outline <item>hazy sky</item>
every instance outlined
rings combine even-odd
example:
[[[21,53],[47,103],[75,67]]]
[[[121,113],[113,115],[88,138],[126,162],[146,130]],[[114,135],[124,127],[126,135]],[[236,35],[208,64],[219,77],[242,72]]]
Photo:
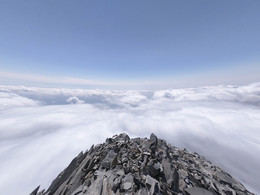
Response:
[[[168,87],[216,84],[242,84],[259,81],[260,66],[260,0],[220,0],[216,1],[200,0],[193,1],[175,0],[156,1],[152,0],[123,0],[101,1],[79,0],[75,1],[53,0],[36,1],[32,0],[21,1],[15,0],[11,1],[3,0],[0,3],[0,82],[4,84],[49,84],[54,83],[63,85],[76,84],[88,86],[116,86],[119,80],[121,86],[132,87],[142,84],[144,88],[148,86]]]

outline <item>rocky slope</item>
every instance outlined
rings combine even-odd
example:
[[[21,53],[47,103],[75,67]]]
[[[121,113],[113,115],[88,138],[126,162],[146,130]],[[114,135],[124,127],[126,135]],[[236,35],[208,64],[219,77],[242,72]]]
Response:
[[[138,194],[142,195],[155,194],[172,194],[195,195],[210,195],[219,194],[236,195],[253,194],[246,190],[244,186],[227,173],[204,158],[195,153],[190,153],[187,151],[174,147],[152,134],[149,139],[145,138],[137,138],[131,139],[125,134],[120,134],[106,140],[106,142],[92,147],[84,153],[82,152],[74,159],[64,171],[60,173],[47,190],[43,190],[39,192],[39,186],[30,195],[89,195]]]

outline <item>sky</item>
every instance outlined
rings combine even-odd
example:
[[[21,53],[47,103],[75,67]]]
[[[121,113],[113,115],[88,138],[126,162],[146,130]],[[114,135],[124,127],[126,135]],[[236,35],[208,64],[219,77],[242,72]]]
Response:
[[[242,0],[218,1],[199,0],[195,1],[167,0],[163,1],[148,0],[136,1],[138,0],[126,1],[117,0],[109,1],[100,1],[80,0],[74,1],[54,0],[39,1],[29,0],[23,1],[15,0],[11,1],[3,0],[0,3],[0,83],[5,84],[20,84],[30,86],[57,86],[70,87],[77,86],[86,88],[137,89],[162,89],[174,87],[193,87],[205,85],[234,84],[247,84],[259,81],[260,69],[260,11],[260,2],[255,0],[246,1]]]

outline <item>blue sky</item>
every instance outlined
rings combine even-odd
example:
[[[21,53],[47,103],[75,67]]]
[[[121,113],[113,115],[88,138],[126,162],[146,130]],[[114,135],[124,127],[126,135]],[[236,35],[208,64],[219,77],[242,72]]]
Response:
[[[260,74],[260,1],[252,0],[209,1],[205,0],[190,1],[172,0],[159,1],[147,0],[138,0],[124,1],[120,0],[104,1],[97,0],[93,1],[85,0],[69,1],[59,0],[53,1],[49,0],[41,1],[30,0],[24,1],[13,1],[1,0],[0,6],[0,81],[4,84],[36,84],[46,83],[50,85],[56,82],[62,85],[70,85],[69,81],[63,82],[65,78],[69,78],[91,81],[90,83],[74,82],[88,87],[106,84],[110,86],[120,83],[128,87],[145,83],[152,86],[155,81],[159,87],[171,87],[216,84],[244,84],[250,82],[257,82]],[[57,79],[53,82],[44,82]],[[144,84],[140,87],[148,87]]]

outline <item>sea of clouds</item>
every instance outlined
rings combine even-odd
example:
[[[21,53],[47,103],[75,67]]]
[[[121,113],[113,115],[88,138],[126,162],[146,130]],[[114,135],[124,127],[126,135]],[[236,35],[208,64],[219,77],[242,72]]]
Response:
[[[51,182],[70,162],[79,152],[90,148],[92,144],[96,144],[104,142],[106,138],[124,131],[132,137],[140,136],[147,137],[153,132],[159,137],[164,139],[173,145],[182,148],[186,148],[190,151],[196,152],[205,157],[225,170],[235,177],[253,192],[260,194],[260,187],[259,183],[260,171],[260,82],[244,86],[214,86],[194,88],[162,90],[158,91],[124,90],[94,90],[51,88],[39,88],[15,86],[0,86],[0,194],[18,194],[25,195],[41,184],[43,188],[47,188]]]

